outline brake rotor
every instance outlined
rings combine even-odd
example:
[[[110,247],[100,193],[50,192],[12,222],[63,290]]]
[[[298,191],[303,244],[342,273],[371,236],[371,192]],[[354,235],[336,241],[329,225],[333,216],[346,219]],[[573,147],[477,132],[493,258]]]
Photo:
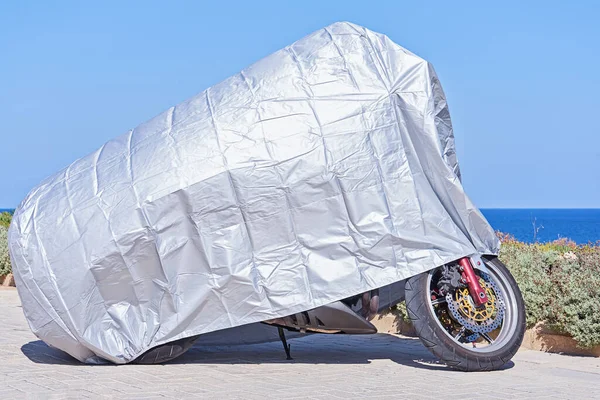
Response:
[[[481,333],[488,333],[498,328],[503,321],[505,310],[505,302],[502,293],[499,288],[489,275],[480,271],[480,283],[486,292],[489,301],[478,307],[475,306],[467,288],[460,288],[451,293],[446,294],[447,305],[453,319],[467,330],[474,333],[464,338],[469,342],[475,341]]]

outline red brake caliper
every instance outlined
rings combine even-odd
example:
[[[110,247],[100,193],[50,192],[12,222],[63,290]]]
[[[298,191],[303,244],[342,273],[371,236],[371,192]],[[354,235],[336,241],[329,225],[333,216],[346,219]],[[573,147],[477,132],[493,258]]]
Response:
[[[470,260],[468,257],[464,257],[460,259],[459,258],[458,262],[461,268],[462,276],[468,286],[469,292],[476,306],[480,306],[488,301],[488,299],[485,291],[480,284],[478,278],[475,274]]]

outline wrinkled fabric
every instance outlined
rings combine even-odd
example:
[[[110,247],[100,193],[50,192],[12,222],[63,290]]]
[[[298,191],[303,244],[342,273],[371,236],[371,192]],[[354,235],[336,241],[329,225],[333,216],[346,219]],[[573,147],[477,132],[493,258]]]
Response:
[[[155,346],[185,337],[248,324],[307,310],[419,274],[469,254],[496,254],[500,245],[493,231],[462,189],[450,117],[442,88],[431,65],[380,34],[349,23],[336,23],[309,35],[102,146],[97,152],[76,161],[32,190],[16,211],[9,235],[13,267],[26,318],[33,332],[42,340],[84,362],[108,361],[125,364]]]

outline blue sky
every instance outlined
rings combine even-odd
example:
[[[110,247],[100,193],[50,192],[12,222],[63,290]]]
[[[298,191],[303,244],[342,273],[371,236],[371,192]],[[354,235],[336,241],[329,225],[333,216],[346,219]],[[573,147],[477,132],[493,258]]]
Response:
[[[14,208],[33,186],[45,178],[131,128],[233,74],[253,62],[332,22],[346,20],[386,34],[394,41],[433,63],[444,87],[450,105],[465,188],[478,207],[600,207],[600,31],[598,2],[512,1],[495,2],[335,1],[279,1],[240,2],[154,1],[53,2],[39,1],[2,2],[0,15],[0,208]]]

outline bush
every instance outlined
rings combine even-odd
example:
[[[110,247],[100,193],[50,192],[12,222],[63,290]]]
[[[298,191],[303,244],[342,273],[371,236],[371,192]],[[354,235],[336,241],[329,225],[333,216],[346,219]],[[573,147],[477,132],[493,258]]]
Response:
[[[508,267],[516,280],[523,295],[526,307],[526,319],[528,328],[547,318],[548,296],[552,286],[549,274],[550,265],[555,259],[556,254],[552,252],[546,253],[532,246],[517,242],[504,242],[501,248],[499,256],[500,260]]]
[[[8,212],[1,212],[0,215],[0,226],[3,226],[8,228],[11,222],[12,218],[12,213]]]
[[[561,258],[559,267],[552,270],[550,276],[553,286],[549,312],[548,321],[555,330],[571,335],[581,347],[589,347],[600,344],[600,248],[581,248],[571,253],[576,257]]]
[[[6,226],[0,225],[0,277],[11,273],[11,266],[9,253],[8,246],[8,229]]]
[[[544,322],[553,330],[570,335],[582,347],[589,347],[600,344],[600,246],[591,244],[579,246],[569,240],[563,239],[553,242],[541,244],[525,244],[504,235],[499,257],[508,266],[518,283],[526,304],[528,326],[532,326],[539,322]]]

